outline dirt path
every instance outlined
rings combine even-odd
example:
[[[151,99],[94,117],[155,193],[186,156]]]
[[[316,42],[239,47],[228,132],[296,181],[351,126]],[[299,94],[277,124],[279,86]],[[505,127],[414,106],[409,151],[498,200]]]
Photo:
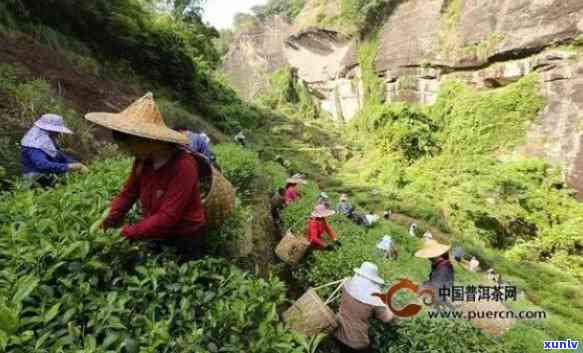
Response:
[[[428,230],[432,233],[434,239],[438,241],[447,243],[449,241],[449,237],[443,232],[439,229],[422,220],[415,219],[406,215],[398,213],[392,213],[389,220],[403,225],[409,228],[410,224],[416,223],[418,227]]]
[[[496,318],[489,318],[485,317],[483,318],[471,320],[473,325],[490,334],[496,336],[501,336],[512,327],[515,321],[514,319]],[[485,313],[497,313],[508,312],[510,309],[505,306],[500,302],[488,301],[481,301],[477,302],[465,302],[459,309],[464,313],[465,317],[473,314],[473,315]]]

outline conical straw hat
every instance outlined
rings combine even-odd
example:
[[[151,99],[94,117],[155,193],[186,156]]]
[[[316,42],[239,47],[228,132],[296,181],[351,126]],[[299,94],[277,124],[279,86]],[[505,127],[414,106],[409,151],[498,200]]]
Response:
[[[418,251],[415,254],[416,257],[425,258],[434,258],[444,254],[452,247],[448,245],[441,244],[434,240],[427,240],[423,242],[423,247]]]
[[[167,127],[160,112],[155,103],[152,93],[147,93],[144,97],[140,98],[120,113],[89,113],[84,116],[87,120],[104,127],[113,130],[140,137],[155,140],[181,144],[188,144],[188,138],[184,135]]]

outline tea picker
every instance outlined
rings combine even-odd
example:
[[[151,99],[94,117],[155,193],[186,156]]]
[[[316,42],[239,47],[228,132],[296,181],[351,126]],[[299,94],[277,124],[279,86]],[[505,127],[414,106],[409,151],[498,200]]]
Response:
[[[330,210],[324,205],[320,204],[316,205],[308,220],[307,227],[307,238],[313,248],[323,250],[331,250],[336,246],[341,245],[337,239],[335,233],[326,220],[327,218],[336,214],[335,210]],[[321,239],[325,232],[333,243],[330,244],[326,243]]]
[[[461,262],[463,260],[465,253],[462,247],[460,246],[458,246],[453,249],[453,254],[454,258],[457,262]]]
[[[348,197],[345,193],[340,196],[339,202],[336,207],[336,212],[347,217],[351,217],[352,213],[353,213],[354,209],[350,203],[348,201]]]
[[[324,192],[320,192],[317,199],[316,204],[320,205],[318,204],[324,205],[327,207],[329,207],[329,196]]]
[[[234,136],[234,140],[239,144],[244,147],[247,145],[247,140],[242,130],[241,130]]]
[[[74,134],[71,130],[66,127],[62,116],[54,114],[44,114],[38,119],[21,140],[21,161],[23,176],[35,184],[45,187],[53,186],[56,181],[55,176],[65,174],[74,171],[83,172],[87,172],[88,168],[63,152],[58,147],[55,142],[57,137],[61,134]]]
[[[396,249],[394,245],[392,237],[389,235],[385,235],[377,245],[375,251],[375,255],[384,257],[390,259],[397,258]]]
[[[412,236],[416,237],[417,224],[416,223],[412,223],[409,229],[409,234]]]
[[[340,307],[338,315],[339,322],[339,326],[334,335],[340,347],[340,352],[371,352],[369,334],[368,336],[370,318],[374,318],[386,323],[392,320],[394,315],[384,302],[379,297],[374,295],[380,293],[385,282],[378,274],[378,268],[374,263],[368,262],[363,262],[359,268],[355,269],[353,277],[344,282]]]
[[[451,247],[448,245],[441,244],[434,240],[428,240],[423,242],[422,248],[415,253],[415,256],[419,258],[425,258],[429,260],[431,264],[431,271],[429,275],[429,279],[423,283],[422,287],[433,289],[438,304],[446,304],[442,296],[440,298],[438,290],[443,287],[452,289],[454,281],[454,270],[449,258],[449,251]]]
[[[297,186],[301,184],[303,185],[308,184],[302,176],[295,175],[286,180],[285,192],[285,196],[284,196],[286,204],[289,204],[294,202],[300,198],[299,187]]]
[[[114,141],[123,149],[136,157],[124,187],[111,203],[110,212],[102,224],[103,228],[111,228],[121,226],[133,205],[139,200],[143,211],[143,219],[136,223],[123,225],[121,235],[128,240],[146,242],[158,248],[162,246],[173,248],[183,260],[201,258],[208,225],[217,225],[228,216],[235,206],[235,194],[231,184],[209,163],[207,158],[188,151],[185,147],[189,142],[186,136],[167,127],[151,93],[148,93],[120,113],[90,113],[85,116],[87,120],[111,130]],[[209,180],[210,190],[204,202],[201,193],[202,181]]]

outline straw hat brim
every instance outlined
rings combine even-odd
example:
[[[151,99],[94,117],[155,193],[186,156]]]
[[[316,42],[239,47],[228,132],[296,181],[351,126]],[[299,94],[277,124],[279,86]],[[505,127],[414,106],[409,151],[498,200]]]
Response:
[[[306,180],[294,178],[290,178],[286,180],[286,183],[299,184],[307,184]]]
[[[366,273],[362,271],[361,270],[360,268],[356,268],[355,267],[354,272],[360,276],[365,278],[370,281],[371,281],[380,285],[384,285],[384,280],[378,276]]]
[[[73,134],[73,131],[64,126],[55,126],[47,124],[43,124],[42,122],[36,122],[34,125],[40,129],[52,132],[67,134]]]
[[[324,218],[332,216],[336,214],[337,213],[333,210],[327,210],[323,213],[320,213],[315,211],[310,215],[313,217],[320,218]]]
[[[102,113],[89,113],[84,116],[87,120],[103,127],[135,136],[153,140],[161,141],[179,144],[188,144],[189,140],[185,135],[166,127],[150,123],[146,123],[132,124],[130,121],[126,120],[122,114]]]
[[[432,240],[429,240],[424,242],[423,248],[416,252],[414,256],[421,258],[434,258],[440,256],[444,254],[450,250],[451,246],[447,245],[444,245]]]

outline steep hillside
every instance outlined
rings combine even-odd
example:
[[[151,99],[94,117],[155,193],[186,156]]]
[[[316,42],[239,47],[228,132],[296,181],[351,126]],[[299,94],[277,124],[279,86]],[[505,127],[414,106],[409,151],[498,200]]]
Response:
[[[354,154],[337,171],[336,177],[343,182],[326,190],[353,193],[357,203],[366,209],[379,211],[389,208],[426,221],[449,233],[447,240],[465,247],[469,252],[525,288],[532,302],[552,312],[554,318],[542,324],[530,323],[506,336],[509,342],[522,334],[543,337],[576,334],[583,323],[564,309],[569,305],[579,314],[583,307],[562,285],[579,290],[583,280],[583,238],[578,230],[583,226],[581,146],[583,49],[583,5],[577,1],[496,1],[486,4],[464,0],[390,1],[306,1],[303,11],[289,23],[289,34],[279,55],[285,57],[286,63],[274,65],[292,73],[293,83],[281,87],[304,87],[321,111],[319,115],[304,114],[302,119],[343,127],[343,136],[350,139]],[[251,99],[284,111],[294,111],[288,101],[276,103],[260,94]],[[262,82],[267,91],[273,91],[274,82],[282,82],[280,72],[275,70],[272,78]],[[549,288],[543,284],[560,277],[561,287]],[[254,40],[261,42],[266,38],[259,32]],[[523,350],[538,351],[534,344]],[[512,343],[513,351],[521,351]],[[244,54],[237,59],[245,62]]]

